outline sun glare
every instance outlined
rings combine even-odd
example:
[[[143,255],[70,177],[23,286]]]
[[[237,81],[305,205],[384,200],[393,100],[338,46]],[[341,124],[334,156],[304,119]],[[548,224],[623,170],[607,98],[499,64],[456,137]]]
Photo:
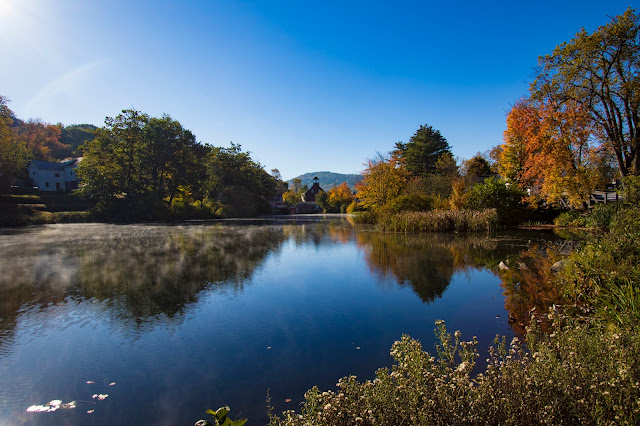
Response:
[[[4,20],[10,17],[15,8],[16,7],[12,4],[11,0],[0,0],[0,19]]]

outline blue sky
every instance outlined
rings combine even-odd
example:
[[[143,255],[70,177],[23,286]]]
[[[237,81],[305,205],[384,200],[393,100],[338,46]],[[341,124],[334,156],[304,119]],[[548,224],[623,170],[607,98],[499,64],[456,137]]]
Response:
[[[222,146],[238,142],[269,170],[277,167],[286,179],[311,171],[360,172],[366,159],[393,149],[395,141],[407,141],[420,125],[428,124],[439,130],[449,142],[455,155],[465,159],[501,143],[506,114],[515,101],[526,94],[538,56],[551,53],[556,45],[569,40],[583,27],[591,32],[634,4],[627,1],[447,2],[415,1],[271,1],[0,0],[0,94],[10,97],[10,106],[19,118],[38,118],[50,123],[103,125],[104,119],[132,106],[155,117],[167,113],[193,132],[201,142]]]

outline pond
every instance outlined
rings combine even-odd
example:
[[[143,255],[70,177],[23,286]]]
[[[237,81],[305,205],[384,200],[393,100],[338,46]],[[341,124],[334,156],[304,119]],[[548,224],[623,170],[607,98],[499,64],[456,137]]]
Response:
[[[205,416],[204,410],[230,404],[232,417],[250,418],[250,425],[267,423],[267,391],[275,412],[298,408],[305,391],[316,384],[321,389],[334,388],[339,378],[353,373],[361,379],[373,378],[377,368],[391,365],[390,346],[405,333],[420,340],[427,351],[434,352],[434,321],[443,318],[451,332],[459,328],[466,339],[477,336],[484,352],[497,334],[510,337],[522,332],[531,308],[542,309],[556,297],[555,290],[544,285],[550,273],[549,266],[567,253],[568,242],[543,231],[490,235],[411,235],[383,234],[354,226],[344,217],[305,217],[167,225],[66,224],[0,230],[0,424],[86,424],[188,425]],[[46,405],[51,401],[76,402],[75,407],[47,412],[26,412],[30,406]]]

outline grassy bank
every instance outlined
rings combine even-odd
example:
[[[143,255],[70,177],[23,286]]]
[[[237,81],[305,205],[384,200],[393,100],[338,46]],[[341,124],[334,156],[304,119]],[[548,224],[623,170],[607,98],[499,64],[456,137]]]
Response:
[[[39,224],[62,223],[88,222],[94,220],[93,215],[88,211],[89,207],[87,202],[72,195],[59,193],[35,195],[37,194],[18,195],[12,195],[12,194],[0,195],[0,226],[18,226]]]
[[[554,305],[548,312],[532,313],[531,325],[527,329],[526,342],[515,339],[511,342],[496,338],[485,367],[479,374],[474,369],[478,357],[475,338],[464,341],[460,332],[449,335],[442,320],[435,323],[439,343],[433,355],[425,352],[419,342],[405,335],[390,348],[394,363],[391,369],[379,369],[374,380],[359,381],[353,376],[340,379],[336,390],[322,391],[315,387],[307,392],[299,412],[289,411],[270,417],[270,425],[479,424],[640,424],[640,334],[637,329],[640,313],[640,208],[635,205],[615,210],[608,222],[595,218],[606,232],[569,256],[555,281],[563,296],[563,305]],[[537,326],[544,318],[552,321],[551,333],[542,333]]]

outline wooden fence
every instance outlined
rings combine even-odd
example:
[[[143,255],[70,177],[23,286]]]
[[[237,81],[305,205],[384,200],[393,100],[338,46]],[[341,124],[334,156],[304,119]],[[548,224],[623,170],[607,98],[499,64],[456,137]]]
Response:
[[[613,202],[617,202],[622,200],[622,197],[615,191],[593,191],[590,196],[589,203],[589,208],[591,208],[598,204],[607,204]]]

